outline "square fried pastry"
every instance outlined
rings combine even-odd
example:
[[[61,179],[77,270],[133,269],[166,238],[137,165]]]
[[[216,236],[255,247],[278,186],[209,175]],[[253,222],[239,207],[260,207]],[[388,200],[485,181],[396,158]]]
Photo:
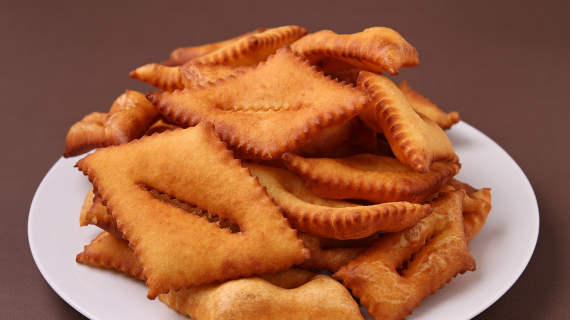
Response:
[[[143,268],[149,290],[148,299],[154,299],[159,294],[205,283],[284,270],[309,258],[309,252],[260,184],[240,163],[226,147],[209,123],[204,123],[195,127],[164,132],[119,146],[100,149],[80,160],[76,165],[93,183],[95,193],[102,199],[123,237],[133,249]],[[203,210],[238,225],[242,231],[234,233],[182,209],[155,198],[151,193],[151,188],[184,202],[194,204]]]
[[[245,72],[201,86],[187,87],[181,91],[161,93],[157,92],[147,94],[147,98],[154,104],[167,119],[182,126],[192,126],[204,121],[213,123],[222,140],[228,142],[229,147],[256,158],[274,159],[302,144],[327,128],[343,124],[358,114],[369,102],[368,96],[357,89],[327,78],[304,61],[288,47],[280,49],[264,63],[261,63]]]

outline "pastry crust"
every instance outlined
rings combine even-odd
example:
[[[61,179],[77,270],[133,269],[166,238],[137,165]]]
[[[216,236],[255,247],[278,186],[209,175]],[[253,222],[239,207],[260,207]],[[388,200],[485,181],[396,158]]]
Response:
[[[262,185],[267,188],[267,192],[271,196],[295,229],[322,237],[338,239],[360,239],[371,235],[379,231],[390,232],[395,232],[409,228],[431,213],[432,209],[428,204],[414,204],[406,202],[396,202],[365,206],[345,201],[326,199],[317,196],[304,186],[300,179],[288,170],[251,163],[246,163],[252,174],[257,177]]]
[[[309,253],[281,213],[255,178],[235,160],[216,134],[211,124],[201,124],[194,128],[164,132],[119,146],[100,149],[80,160],[76,166],[86,174],[121,232],[132,248],[143,267],[149,289],[148,298],[153,299],[161,293],[210,282],[285,270],[309,257]],[[204,211],[239,225],[242,232],[233,233],[197,216],[155,198],[147,189],[154,189],[184,202],[194,204]]]
[[[430,216],[422,220],[412,228],[401,232],[381,235],[374,243],[355,259],[339,269],[332,277],[342,281],[345,286],[351,289],[354,295],[360,299],[362,305],[368,307],[369,313],[377,319],[403,319],[430,294],[441,288],[456,275],[475,270],[475,262],[469,251],[465,237],[462,211],[463,191],[452,191],[441,195],[431,203],[434,211]]]
[[[299,319],[315,320],[342,319],[363,319],[358,306],[346,288],[328,276],[305,270],[294,268],[275,275],[268,275],[257,278],[239,279],[226,282],[222,284],[209,284],[160,295],[159,299],[170,307],[197,320],[254,319],[258,320]]]
[[[374,27],[355,34],[339,35],[329,30],[324,30],[305,36],[291,45],[292,49],[297,52],[304,58],[309,60],[311,64],[316,65],[324,72],[329,72],[354,68],[366,70],[379,73],[388,72],[393,75],[398,74],[398,70],[405,67],[412,67],[419,64],[418,54],[415,48],[408,43],[400,34],[391,29],[383,27]]]
[[[260,28],[250,32],[246,33],[230,39],[218,42],[203,45],[199,46],[185,47],[178,48],[172,51],[170,55],[169,59],[161,63],[162,65],[169,66],[179,66],[185,64],[185,63],[216,51],[222,48],[230,45],[243,38],[247,36],[261,33],[267,30],[266,28]]]
[[[429,172],[429,165],[436,161],[448,161],[455,162],[459,160],[453,149],[452,145],[444,131],[437,124],[427,117],[411,108],[409,103],[402,93],[392,81],[386,77],[366,71],[361,71],[358,81],[359,88],[369,94],[372,103],[364,109],[359,115],[363,122],[376,132],[384,134],[396,158],[402,162],[411,166],[415,171],[423,173]]]
[[[241,65],[249,66],[265,60],[283,46],[288,45],[294,42],[307,34],[307,29],[294,25],[267,29],[262,32],[247,35],[232,43],[213,52],[190,61],[187,63],[209,63],[226,65],[243,66]]]
[[[461,165],[457,163],[445,162],[433,162],[428,173],[417,173],[409,166],[404,164],[393,158],[368,154],[362,154],[349,157],[332,159],[326,158],[306,158],[285,152],[282,158],[289,169],[303,180],[304,184],[314,193],[320,197],[332,199],[360,199],[375,203],[379,203],[403,201],[414,203],[420,203],[427,195],[436,191],[446,184],[454,176],[459,172]]]
[[[421,113],[429,118],[445,130],[449,129],[454,124],[460,121],[459,113],[455,111],[448,113],[446,113],[429,100],[411,88],[408,84],[406,80],[397,85],[399,89],[400,89],[412,108],[417,112]]]
[[[130,141],[142,137],[152,124],[159,119],[160,114],[156,108],[147,100],[143,94],[135,91],[127,90],[126,93],[117,98],[108,113],[103,113],[95,112],[86,116],[80,121],[74,124],[67,133],[65,145],[64,157],[68,157],[80,155],[94,149],[115,145],[119,145]]]
[[[149,84],[164,92],[171,92],[175,90],[180,90],[184,88],[180,72],[179,71],[179,67],[171,67],[162,65],[155,63],[149,63],[151,64],[144,65],[129,73],[129,77]]]
[[[348,121],[359,113],[369,103],[368,96],[357,89],[327,78],[303,61],[286,46],[266,61],[242,73],[201,86],[187,87],[183,90],[170,93],[148,93],[147,97],[167,119],[184,127],[193,126],[201,122],[210,122],[214,124],[216,131],[230,147],[250,157],[268,160],[278,158],[281,154],[292,150],[318,134],[327,128],[338,126]]]
[[[76,256],[76,262],[89,265],[112,268],[125,273],[126,275],[135,277],[140,280],[145,280],[143,269],[135,255],[133,250],[128,246],[128,242],[122,239],[118,238],[107,232],[103,231],[88,245],[84,247],[84,251]]]

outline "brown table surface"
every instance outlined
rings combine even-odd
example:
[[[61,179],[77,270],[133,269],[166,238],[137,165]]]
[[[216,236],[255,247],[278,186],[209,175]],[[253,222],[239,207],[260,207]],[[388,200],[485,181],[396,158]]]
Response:
[[[570,214],[570,167],[567,163],[570,156],[570,24],[567,19],[570,2],[558,1],[297,1],[195,2],[191,1],[0,1],[0,96],[2,101],[0,168],[2,221],[0,225],[0,319],[78,319],[83,317],[56,294],[41,275],[31,255],[27,234],[28,213],[36,188],[52,165],[62,156],[65,135],[72,124],[93,111],[107,111],[114,99],[128,89],[146,92],[155,89],[128,77],[129,72],[144,64],[164,60],[173,48],[223,40],[257,28],[295,24],[308,28],[310,32],[327,29],[340,33],[354,33],[375,25],[394,28],[420,52],[420,66],[403,70],[396,79],[408,79],[414,88],[447,111],[458,110],[463,120],[477,128],[502,146],[515,160],[526,174],[535,191],[540,211],[540,233],[534,254],[523,274],[507,293],[475,319],[570,319]]]

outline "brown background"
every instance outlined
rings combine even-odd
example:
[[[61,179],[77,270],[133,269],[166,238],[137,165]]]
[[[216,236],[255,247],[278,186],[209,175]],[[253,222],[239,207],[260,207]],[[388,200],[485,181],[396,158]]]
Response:
[[[228,2],[154,1],[0,1],[0,99],[1,111],[0,180],[1,184],[0,263],[0,318],[81,319],[81,315],[59,298],[40,274],[31,255],[27,238],[27,217],[33,195],[44,175],[63,153],[64,138],[69,127],[89,112],[108,110],[113,100],[128,89],[146,92],[155,89],[129,78],[128,72],[143,64],[165,60],[173,48],[223,40],[257,28],[295,24],[308,28],[310,32],[327,29],[340,33],[354,33],[373,26],[388,26],[402,34],[420,53],[420,66],[402,71],[399,79],[408,79],[412,86],[447,111],[457,110],[463,119],[493,139],[511,155],[527,175],[536,193],[540,210],[540,234],[534,255],[522,276],[505,295],[475,319],[570,319],[570,217],[569,170],[570,148],[570,24],[567,19],[570,1],[330,1],[286,1],[258,1]]]

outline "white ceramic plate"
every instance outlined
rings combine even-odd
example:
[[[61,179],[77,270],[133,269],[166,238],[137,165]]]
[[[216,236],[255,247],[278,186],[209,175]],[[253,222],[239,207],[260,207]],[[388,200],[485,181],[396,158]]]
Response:
[[[471,252],[477,263],[477,270],[461,275],[422,302],[407,319],[470,319],[486,309],[498,299],[513,285],[525,268],[532,255],[537,240],[539,227],[539,214],[535,195],[526,176],[512,158],[492,140],[464,122],[460,122],[447,132],[462,163],[462,169],[457,178],[477,188],[488,187],[492,189],[492,210],[484,228],[470,244]],[[84,198],[91,185],[85,176],[73,166],[80,157],[65,159],[61,158],[50,170],[41,183],[33,199],[29,215],[28,232],[31,251],[39,269],[52,288],[68,303],[88,318],[101,320],[116,319],[188,319],[167,307],[157,300],[151,301],[146,298],[147,288],[144,283],[109,269],[89,267],[75,262],[75,256],[101,231],[96,227],[79,227],[79,212]]]

